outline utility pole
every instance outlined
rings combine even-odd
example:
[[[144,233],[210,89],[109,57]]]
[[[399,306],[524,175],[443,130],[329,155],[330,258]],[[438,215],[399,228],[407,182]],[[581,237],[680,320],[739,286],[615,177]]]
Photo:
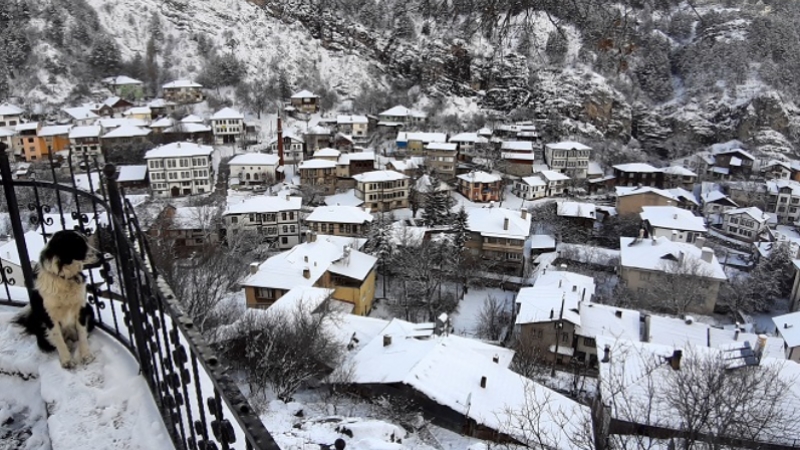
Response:
[[[556,362],[558,358],[559,345],[561,336],[561,331],[563,328],[563,314],[565,302],[565,293],[562,292],[562,302],[560,311],[559,315],[559,319],[554,325],[556,332],[556,339],[554,356],[552,365],[551,370],[551,377],[555,377],[556,367]]]

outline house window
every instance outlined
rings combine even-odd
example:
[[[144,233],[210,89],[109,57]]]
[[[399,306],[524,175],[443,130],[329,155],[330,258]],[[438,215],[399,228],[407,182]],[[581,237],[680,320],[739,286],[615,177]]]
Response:
[[[584,346],[594,348],[596,345],[595,339],[593,338],[584,338],[583,340]]]
[[[562,343],[567,343],[569,339],[569,333],[565,332],[562,332],[561,335],[561,339]]]
[[[232,216],[231,219],[231,223],[233,224],[237,224],[238,222],[238,217],[236,216]]]

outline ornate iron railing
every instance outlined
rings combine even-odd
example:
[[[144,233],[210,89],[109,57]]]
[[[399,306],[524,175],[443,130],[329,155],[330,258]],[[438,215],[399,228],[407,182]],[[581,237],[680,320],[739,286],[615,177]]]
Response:
[[[97,159],[84,156],[78,171],[70,158],[58,163],[51,154],[29,180],[13,176],[5,144],[0,143],[0,173],[7,212],[19,256],[20,268],[0,262],[0,268],[5,296],[0,295],[0,303],[21,307],[33,285],[33,268],[27,246],[26,239],[47,239],[58,230],[70,229],[99,234],[98,249],[104,256],[99,264],[89,271],[89,303],[93,306],[99,327],[122,343],[136,358],[176,449],[196,450],[259,449],[280,449],[229,375],[227,366],[213,352],[183,310],[166,282],[158,275],[149,252],[147,238],[138,221],[131,202],[126,199],[117,181],[117,169],[110,164],[100,169]],[[31,234],[25,239],[26,227]]]

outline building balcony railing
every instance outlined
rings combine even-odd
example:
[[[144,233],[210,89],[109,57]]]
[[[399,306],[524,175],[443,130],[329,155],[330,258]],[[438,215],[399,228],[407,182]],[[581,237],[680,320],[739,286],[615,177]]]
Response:
[[[46,240],[57,230],[69,228],[87,234],[98,234],[98,250],[103,257],[95,270],[88,271],[88,303],[92,306],[99,328],[117,340],[135,357],[175,449],[280,449],[228,374],[227,366],[213,351],[185,313],[171,289],[154,268],[145,234],[141,229],[133,209],[116,181],[116,168],[112,165],[105,165],[99,186],[92,185],[96,180],[88,176],[89,190],[83,191],[75,184],[76,167],[68,161],[59,167],[49,156],[49,167],[32,180],[14,180],[4,144],[0,143],[0,172],[6,209],[16,241],[24,282],[29,294],[33,287],[34,273],[30,261],[38,256],[29,254],[24,233],[26,222]],[[0,297],[0,305],[23,306],[20,297],[12,295],[12,291],[19,292],[16,279],[9,276],[12,272],[0,261],[1,291],[5,290],[5,298]],[[87,156],[81,165],[88,173],[101,171],[96,159],[91,162]]]

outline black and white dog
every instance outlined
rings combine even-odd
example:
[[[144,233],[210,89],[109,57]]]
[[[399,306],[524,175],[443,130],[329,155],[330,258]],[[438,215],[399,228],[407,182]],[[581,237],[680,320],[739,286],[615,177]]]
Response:
[[[87,301],[86,278],[82,272],[85,265],[91,264],[97,261],[97,254],[90,242],[80,233],[76,231],[66,230],[55,233],[47,243],[40,255],[39,262],[34,269],[34,289],[29,305],[16,317],[16,323],[24,327],[28,333],[36,336],[38,345],[45,352],[57,351],[61,365],[66,368],[72,367],[79,361],[87,364],[93,359],[88,343],[88,333],[94,326],[94,314]],[[74,359],[67,342],[73,343],[77,341],[78,359]]]

